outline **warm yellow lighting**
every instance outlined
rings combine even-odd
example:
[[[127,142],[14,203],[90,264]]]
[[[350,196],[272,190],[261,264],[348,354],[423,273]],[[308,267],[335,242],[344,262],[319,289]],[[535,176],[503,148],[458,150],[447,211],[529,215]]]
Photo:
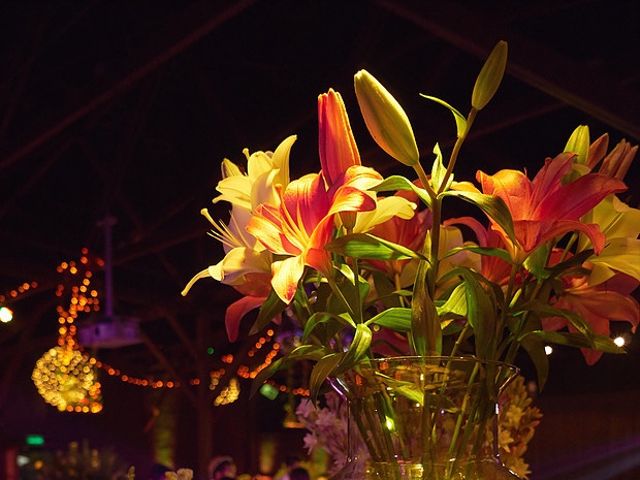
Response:
[[[624,337],[622,336],[618,336],[612,341],[619,347],[623,347],[625,344],[626,343]]]
[[[0,307],[0,322],[5,323],[12,321],[13,317],[13,311],[7,307]]]
[[[547,345],[546,347],[545,345],[545,352],[548,357],[549,354],[550,356],[553,351],[553,348],[551,346]]]
[[[228,386],[223,389],[218,396],[214,401],[214,406],[226,405],[234,402],[238,399],[240,392],[240,384],[237,378],[233,377],[230,381]]]
[[[81,352],[67,346],[58,346],[47,351],[37,362],[32,374],[32,378],[40,394],[46,402],[58,408],[59,411],[71,411],[89,413],[99,412],[102,408],[100,384],[97,379],[94,369],[88,366],[90,362]]]

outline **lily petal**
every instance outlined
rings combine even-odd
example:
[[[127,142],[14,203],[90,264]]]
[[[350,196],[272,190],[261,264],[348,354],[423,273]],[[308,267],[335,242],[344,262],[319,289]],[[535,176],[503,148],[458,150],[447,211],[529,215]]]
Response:
[[[247,313],[261,306],[265,302],[266,297],[245,296],[228,306],[225,313],[225,325],[228,338],[230,342],[235,342],[238,337],[239,328],[241,321]]]
[[[292,300],[298,287],[298,283],[304,272],[304,259],[300,255],[284,259],[286,260],[277,261],[272,264],[272,278],[271,283],[274,290],[283,302],[289,304]]]

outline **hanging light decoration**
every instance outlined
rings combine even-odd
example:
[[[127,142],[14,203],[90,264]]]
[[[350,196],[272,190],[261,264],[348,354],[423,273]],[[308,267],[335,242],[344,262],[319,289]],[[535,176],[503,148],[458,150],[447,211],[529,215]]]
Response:
[[[84,413],[97,413],[102,410],[101,391],[101,386],[97,379],[96,371],[88,359],[79,350],[63,346],[57,346],[46,352],[36,363],[32,377],[38,391],[46,402],[54,406],[60,411]]]
[[[74,323],[79,313],[99,310],[98,292],[90,288],[92,276],[91,263],[96,263],[100,268],[104,262],[100,259],[91,262],[88,256],[88,250],[84,248],[79,262],[62,262],[57,269],[58,273],[63,274],[66,280],[60,283],[56,290],[56,296],[63,297],[65,290],[69,295],[68,308],[58,304],[57,310],[59,327],[58,345],[44,353],[37,361],[32,374],[32,379],[38,391],[45,401],[54,406],[60,411],[83,413],[99,413],[103,408],[100,382],[97,377],[96,360],[81,351],[76,338],[77,329]]]

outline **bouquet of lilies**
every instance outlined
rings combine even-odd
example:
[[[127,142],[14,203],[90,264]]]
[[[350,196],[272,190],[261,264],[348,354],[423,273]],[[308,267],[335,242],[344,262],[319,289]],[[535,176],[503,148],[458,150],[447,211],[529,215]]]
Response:
[[[541,387],[548,372],[547,344],[578,346],[591,365],[605,352],[623,353],[610,337],[610,321],[629,322],[634,331],[640,320],[640,306],[631,294],[640,279],[640,211],[626,204],[617,195],[628,189],[622,180],[638,148],[623,141],[609,152],[607,134],[591,142],[588,127],[578,126],[559,155],[546,159],[532,179],[522,170],[506,169],[491,174],[478,170],[475,183],[453,177],[464,142],[479,112],[491,101],[503,77],[507,58],[507,44],[499,41],[481,69],[473,89],[470,112],[466,116],[445,101],[422,95],[450,110],[455,121],[457,140],[447,156],[436,143],[425,171],[409,118],[394,96],[370,73],[361,69],[355,76],[355,92],[367,129],[382,151],[413,170],[413,178],[397,175],[385,177],[362,163],[342,96],[331,89],[318,97],[319,149],[320,170],[292,180],[288,169],[296,136],[286,138],[271,152],[245,150],[246,167],[225,159],[214,203],[224,201],[232,205],[228,222],[213,219],[205,208],[201,212],[214,227],[210,234],[224,245],[225,258],[200,272],[187,284],[184,295],[197,279],[210,277],[237,290],[244,296],[227,307],[225,319],[229,340],[237,340],[242,320],[250,311],[260,308],[249,333],[254,334],[287,314],[302,330],[302,343],[259,373],[256,386],[292,362],[303,360],[315,363],[308,382],[314,397],[325,379],[347,371],[367,359],[398,353],[426,356],[472,355],[483,360],[513,362],[521,348],[528,353],[536,367]],[[478,217],[448,218],[444,207],[455,197],[478,207]]]

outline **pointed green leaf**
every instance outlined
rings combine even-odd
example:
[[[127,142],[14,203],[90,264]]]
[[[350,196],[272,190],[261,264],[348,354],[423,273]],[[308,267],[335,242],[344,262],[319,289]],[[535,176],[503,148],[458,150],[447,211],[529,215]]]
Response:
[[[376,372],[376,377],[382,380],[383,384],[390,388],[393,391],[398,393],[412,401],[421,405],[422,406],[424,398],[424,393],[419,386],[419,385],[412,382],[398,380],[383,374]]]
[[[468,251],[479,254],[485,256],[490,256],[499,258],[512,265],[512,260],[510,254],[506,250],[498,248],[482,247],[474,245],[467,245],[460,247],[456,247],[446,252],[443,258],[446,258],[454,255],[462,251]]]
[[[529,335],[537,337],[548,343],[552,343],[562,345],[580,348],[587,348],[594,349],[608,353],[622,354],[626,351],[615,344],[611,338],[600,335],[595,335],[590,339],[579,333],[545,331],[541,330],[538,330],[527,333],[524,337],[520,337],[519,341],[521,341]]]
[[[285,310],[287,306],[272,289],[270,294],[262,305],[259,311],[258,317],[250,330],[249,334],[252,335],[256,334],[269,324],[272,320],[274,318]]]
[[[487,293],[482,286],[476,275],[472,271],[468,271],[463,275],[466,287],[465,289],[467,308],[467,319],[473,329],[475,338],[476,354],[479,358],[490,358],[495,346],[496,341],[495,334],[495,323],[496,319],[495,310]]]
[[[550,246],[548,244],[544,244],[529,254],[525,260],[524,264],[525,268],[539,280],[543,280],[549,278],[550,274],[546,267],[550,250]]]
[[[547,380],[549,369],[549,360],[545,350],[545,343],[542,338],[533,335],[529,335],[522,339],[521,344],[525,351],[526,351],[535,367],[538,381],[538,387],[540,391],[542,391]]]
[[[340,364],[340,369],[343,370],[349,369],[365,356],[371,344],[372,332],[368,326],[364,324],[357,324],[354,337],[349,347]]]
[[[419,187],[403,176],[397,175],[392,175],[383,180],[380,184],[370,189],[371,191],[380,192],[403,190],[412,191],[427,205],[431,205],[431,200],[425,189]]]
[[[344,356],[344,353],[332,353],[325,356],[318,361],[313,368],[310,377],[310,396],[314,403],[321,387],[328,376],[332,374]]]
[[[324,356],[325,352],[324,348],[313,345],[302,345],[297,347],[285,356],[278,359],[262,370],[258,374],[252,382],[251,391],[251,395],[252,397],[265,381],[266,381],[278,371],[284,368],[293,362],[301,360],[318,360]]]
[[[338,253],[344,256],[365,259],[389,260],[419,258],[424,258],[422,255],[401,245],[388,241],[367,233],[356,233],[354,234],[346,235],[335,239],[325,246],[327,250]]]
[[[390,279],[384,274],[378,271],[374,271],[372,274],[375,290],[377,294],[377,299],[381,301],[386,308],[399,307],[400,303],[399,296],[394,294],[395,288]]]
[[[451,196],[460,198],[477,206],[481,209],[492,219],[501,226],[510,239],[515,243],[517,243],[513,226],[512,218],[509,209],[501,198],[494,196],[483,194],[478,192],[449,190],[439,194],[442,196]]]
[[[262,385],[278,371],[285,366],[285,358],[279,358],[268,366],[260,371],[253,380],[251,385],[250,396],[252,398]]]
[[[441,327],[434,302],[429,293],[426,278],[430,268],[427,262],[421,261],[419,264],[414,285],[411,307],[412,311],[411,332],[410,339],[412,347],[416,354],[421,355],[440,355],[442,351],[442,334]]]
[[[535,301],[527,304],[527,308],[531,311],[536,312],[541,317],[562,317],[569,321],[574,328],[588,341],[594,337],[594,334],[589,324],[578,314],[572,311],[555,308],[545,303]]]
[[[355,328],[355,324],[351,318],[347,315],[338,315],[328,312],[317,312],[310,316],[305,324],[302,339],[305,342],[317,326],[324,323],[335,322],[343,327],[351,326]]]
[[[480,110],[485,107],[495,94],[503,78],[506,67],[508,51],[508,47],[506,41],[499,41],[490,54],[482,68],[478,76],[474,86],[471,103],[473,108]]]
[[[445,314],[450,313],[461,316],[467,316],[467,306],[465,284],[461,283],[453,290],[444,304],[437,308],[438,314],[443,317]]]
[[[409,332],[411,329],[411,308],[397,307],[395,308],[389,308],[378,314],[367,321],[365,325],[375,324],[399,332]]]
[[[437,103],[443,106],[448,109],[453,115],[456,124],[457,136],[458,138],[463,136],[466,132],[467,126],[467,121],[465,117],[455,108],[445,101],[436,97],[423,94],[419,94],[424,98],[428,99]]]

